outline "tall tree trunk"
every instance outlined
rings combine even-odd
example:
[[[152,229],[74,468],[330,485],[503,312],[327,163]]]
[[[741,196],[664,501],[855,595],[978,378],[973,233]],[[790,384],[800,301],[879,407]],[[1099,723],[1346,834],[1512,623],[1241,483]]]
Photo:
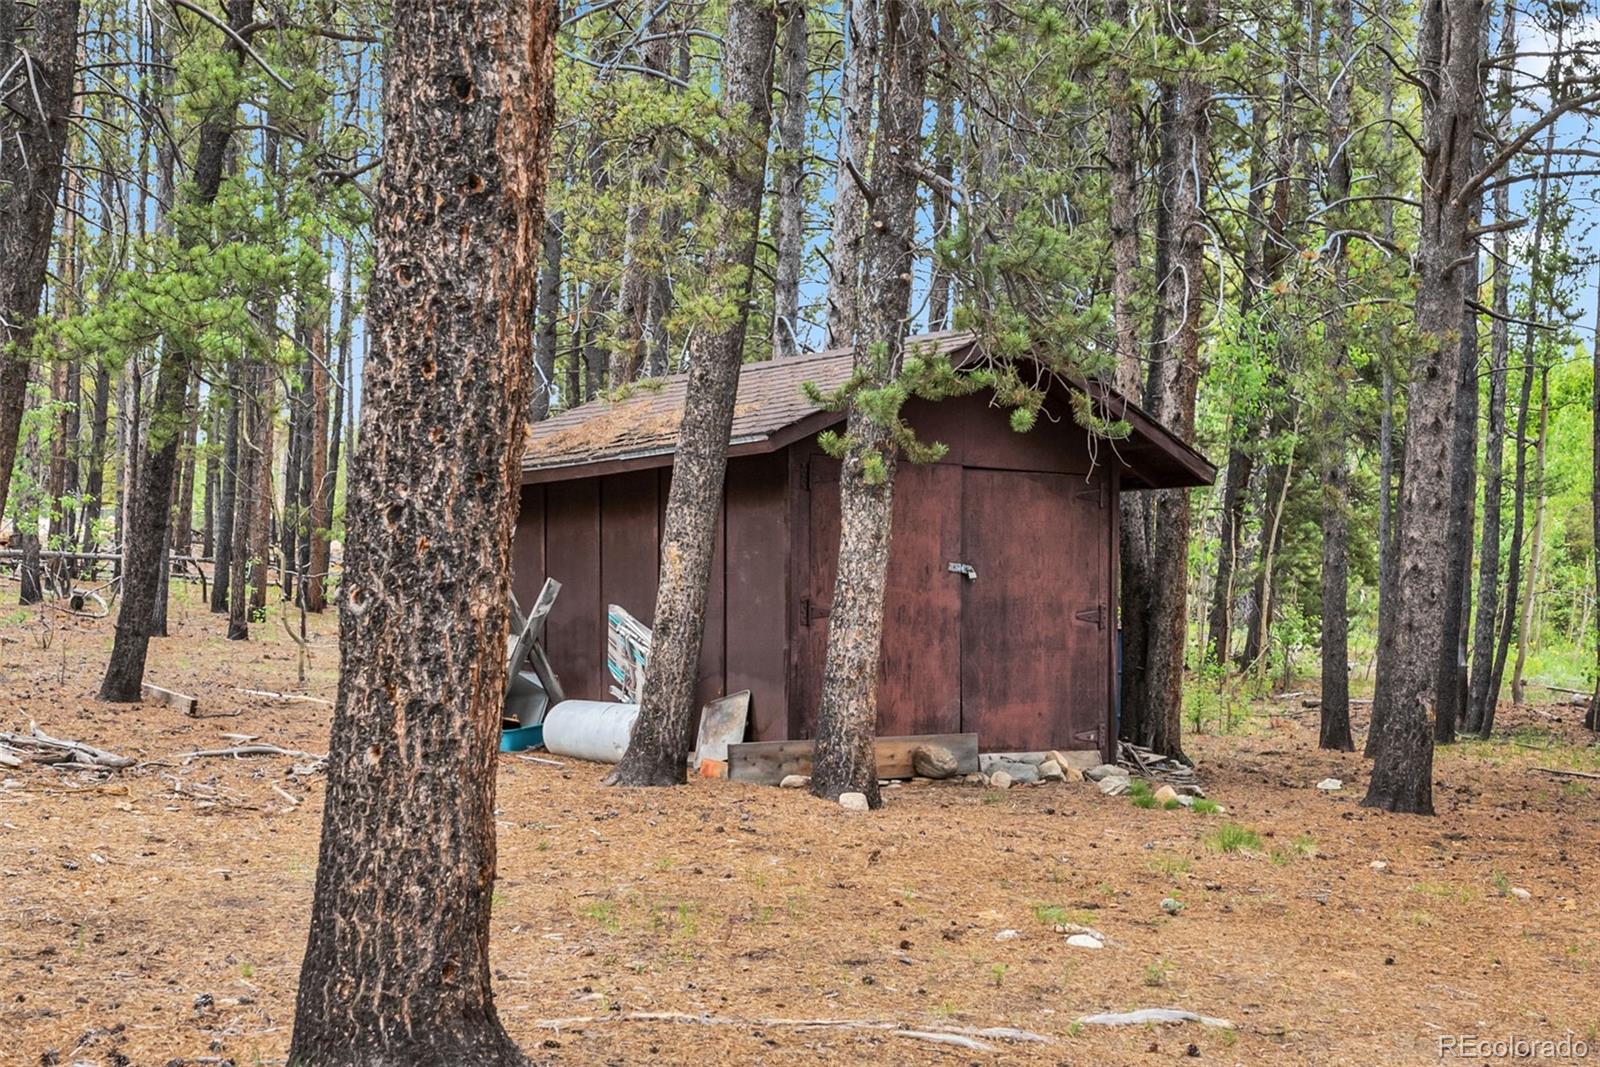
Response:
[[[555,381],[559,320],[561,312],[561,269],[563,250],[562,220],[560,214],[553,214],[546,220],[536,311],[537,331],[535,339],[533,396],[530,406],[530,420],[536,422],[548,418]],[[563,398],[567,407],[581,402],[573,380]]]
[[[1413,319],[1424,346],[1415,360],[1408,393],[1405,469],[1398,516],[1398,568],[1392,588],[1391,623],[1380,644],[1374,709],[1375,763],[1364,805],[1396,812],[1432,814],[1433,737],[1430,720],[1444,625],[1443,593],[1449,571],[1450,472],[1459,345],[1457,339],[1464,298],[1462,270],[1472,216],[1471,180],[1478,112],[1481,8],[1479,0],[1433,0],[1424,6],[1419,41],[1422,69],[1432,72],[1422,97],[1424,137],[1422,216],[1417,248],[1418,291]]]
[[[1529,260],[1529,296],[1526,314],[1528,323],[1523,340],[1523,356],[1514,445],[1513,514],[1512,531],[1507,553],[1507,571],[1500,629],[1492,668],[1484,698],[1479,733],[1484,739],[1491,736],[1511,643],[1519,609],[1526,516],[1528,422],[1537,361],[1535,324],[1539,318],[1544,287],[1543,251],[1545,210],[1548,200],[1554,130],[1553,124],[1547,135],[1534,209],[1534,230]]]
[[[213,391],[205,415],[207,419],[206,434],[206,448],[203,472],[201,534],[201,555],[206,558],[214,559],[215,547],[216,500],[218,490],[218,477],[216,443],[220,436],[221,414],[215,403],[215,395]]]
[[[866,149],[871,135],[879,43],[879,6],[882,0],[842,0],[844,52],[840,92],[840,128],[835,176],[827,310],[828,343],[830,347],[852,346],[856,339],[860,293],[861,244],[864,230],[866,202],[862,188],[869,166]]]
[[[258,369],[257,388],[259,399],[257,453],[252,471],[255,479],[252,498],[252,510],[249,514],[249,548],[246,555],[250,568],[249,607],[256,610],[265,610],[272,558],[271,543],[273,512],[272,458],[275,454],[274,440],[278,407],[277,394],[277,375],[262,365]]]
[[[241,368],[242,357],[236,357],[229,360],[226,391],[221,399],[226,406],[224,421],[223,455],[217,516],[216,549],[210,607],[211,612],[221,614],[229,611],[229,590],[235,557],[232,550],[239,541],[234,534],[238,511],[237,498],[241,481],[239,477],[243,460],[241,444],[241,409],[245,403],[242,394],[244,378]]]
[[[229,640],[248,640],[251,607],[250,584],[254,569],[252,556],[258,549],[255,535],[261,495],[261,471],[271,460],[262,453],[268,441],[267,426],[270,416],[259,394],[263,385],[270,380],[268,373],[254,357],[242,357],[238,375],[240,391],[236,398],[237,430],[235,439],[236,473],[232,495],[233,513],[229,528],[230,537],[229,564],[225,581],[231,588],[224,602],[229,618],[227,636]]]
[[[1140,355],[1135,301],[1138,287],[1139,253],[1139,199],[1133,94],[1128,70],[1114,58],[1107,65],[1107,157],[1109,172],[1108,222],[1111,239],[1114,349],[1116,356],[1116,384],[1125,399],[1137,403],[1143,400],[1146,371]],[[1121,681],[1119,704],[1121,722],[1132,726],[1143,720],[1146,705],[1144,681],[1149,619],[1148,496],[1143,493],[1119,494],[1119,618],[1121,638]],[[1107,0],[1107,18],[1126,29],[1129,23],[1128,0]]]
[[[1162,349],[1154,415],[1182,441],[1194,440],[1202,324],[1205,308],[1205,206],[1209,180],[1211,87],[1203,61],[1186,67],[1176,86],[1177,113],[1171,128],[1180,165],[1171,172],[1163,192],[1170,214],[1170,270],[1160,286],[1169,339]],[[1146,678],[1148,709],[1138,741],[1161,755],[1182,759],[1181,720],[1188,608],[1188,565],[1192,502],[1186,490],[1163,490],[1152,493],[1153,533],[1150,545],[1150,620]],[[1190,0],[1182,14],[1181,36],[1192,42],[1206,42],[1216,21],[1219,0]]]
[[[74,94],[78,0],[58,0],[32,5],[31,28],[22,24],[29,6],[7,2],[0,17],[0,67],[8,102],[0,111],[0,138],[8,155],[7,180],[0,183],[0,337],[0,514],[4,516],[26,400],[30,349],[44,285]],[[29,63],[17,63],[25,49]]]
[[[941,262],[936,243],[948,237],[954,216],[952,190],[956,139],[954,85],[947,62],[940,78],[932,145],[934,182],[930,183],[929,194],[931,205],[931,243],[935,245],[931,263],[926,330],[931,333],[950,329],[953,273]]]
[[[1499,610],[1500,548],[1506,401],[1510,342],[1509,333],[1511,272],[1509,232],[1501,228],[1493,236],[1493,315],[1490,320],[1490,363],[1489,404],[1483,462],[1484,478],[1476,618],[1474,622],[1468,704],[1465,711],[1464,730],[1474,733],[1481,731],[1494,668],[1496,624]],[[1511,120],[1514,71],[1508,68],[1501,71],[1496,100],[1498,131],[1503,137]],[[1516,0],[1504,0],[1500,53],[1508,54],[1516,52]],[[1511,222],[1510,188],[1502,184],[1493,191],[1494,221],[1500,228]]]
[[[1321,405],[1322,552],[1321,583],[1321,702],[1319,748],[1353,751],[1349,710],[1348,583],[1348,470],[1346,421],[1348,361],[1345,314],[1337,305],[1326,318],[1324,340],[1328,353],[1326,388]],[[1335,303],[1342,302],[1348,275],[1343,202],[1349,196],[1351,181],[1349,150],[1355,34],[1352,0],[1333,0],[1334,68],[1328,95],[1327,135],[1329,156],[1326,199],[1333,207],[1328,223],[1335,233],[1332,245],[1332,296]]]
[[[400,0],[392,5],[385,54],[384,167],[377,198],[376,265],[372,278],[374,342],[366,367],[365,413],[350,480],[348,586],[341,621],[341,669],[309,939],[301,972],[289,1060],[319,1067],[492,1067],[527,1063],[498,1020],[490,986],[489,925],[495,875],[495,756],[503,698],[513,530],[531,375],[532,327],[552,112],[554,4],[509,5],[478,0]],[[438,201],[418,189],[447,190]]]
[[[148,643],[161,594],[170,527],[172,490],[186,408],[187,387],[201,357],[195,337],[176,333],[165,338],[153,397],[151,427],[147,436],[134,521],[126,539],[124,556],[123,597],[116,624],[116,634],[100,692],[101,699],[114,702],[137,702],[140,698]],[[202,222],[220,187],[228,143],[233,131],[236,102],[230,98],[216,105],[200,126],[194,169],[186,198],[190,209],[178,227],[179,247],[193,248],[209,239]],[[236,36],[250,25],[254,0],[228,0],[228,21]],[[242,65],[243,51],[235,36],[226,36],[223,50],[232,66]]]
[[[879,669],[897,451],[892,425],[852,401],[848,408],[846,444],[840,472],[840,543],[817,723],[811,793],[832,800],[846,792],[863,792],[872,808],[880,805],[874,749]],[[881,389],[900,377],[904,355],[916,242],[915,226],[925,82],[931,44],[929,13],[919,0],[884,0],[882,7],[882,69],[880,113],[871,174],[870,218],[865,229],[863,286],[865,318],[856,341],[854,366],[866,389]]]
[[[1531,532],[1527,578],[1523,589],[1518,630],[1517,653],[1513,669],[1511,686],[1513,704],[1521,705],[1525,702],[1524,672],[1531,640],[1536,589],[1541,569],[1546,509],[1545,481],[1546,453],[1549,424],[1549,368],[1547,364],[1539,368],[1540,384],[1539,424],[1531,486],[1534,497],[1534,519]]]
[[[1593,731],[1600,731],[1600,340],[1592,345],[1593,370],[1592,399],[1592,480],[1591,485],[1595,580],[1596,642],[1596,690],[1589,707],[1585,722],[1586,727]],[[1600,284],[1597,286],[1596,337],[1600,339]]]
[[[81,552],[92,553],[98,549],[98,527],[101,517],[108,424],[110,413],[110,372],[102,361],[96,367],[89,450],[86,464],[83,515],[81,521]]]
[[[729,118],[744,115],[744,123],[732,126],[716,146],[719,180],[713,199],[719,237],[709,258],[709,287],[719,306],[736,309],[719,330],[695,332],[685,402],[664,521],[651,653],[636,726],[624,757],[606,781],[627,786],[673,785],[684,782],[713,550],[715,524],[723,494],[725,466],[743,350],[767,161],[766,147],[771,123],[772,61],[776,35],[776,10],[767,0],[737,0],[730,8],[723,52],[723,107]]]
[[[776,250],[772,350],[774,358],[790,357],[801,351],[798,339],[801,277],[805,246],[805,215],[804,182],[807,153],[807,120],[809,113],[809,56],[806,0],[789,0],[783,6],[784,24],[779,60],[779,86],[782,104],[778,126],[778,162],[776,177]]]
[[[304,549],[306,563],[302,580],[302,602],[307,611],[319,613],[325,609],[325,585],[329,562],[329,543],[332,512],[332,478],[328,469],[329,405],[328,341],[325,314],[319,311],[319,319],[312,327],[310,369],[310,428],[308,444],[308,525]]]

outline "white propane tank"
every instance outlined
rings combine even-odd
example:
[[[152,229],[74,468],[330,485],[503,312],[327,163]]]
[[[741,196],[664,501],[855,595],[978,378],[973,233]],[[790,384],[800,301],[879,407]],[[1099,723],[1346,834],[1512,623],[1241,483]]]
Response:
[[[544,721],[543,747],[553,754],[597,762],[614,764],[620,761],[628,745],[639,711],[638,704],[623,704],[583,700],[568,700],[550,707]]]

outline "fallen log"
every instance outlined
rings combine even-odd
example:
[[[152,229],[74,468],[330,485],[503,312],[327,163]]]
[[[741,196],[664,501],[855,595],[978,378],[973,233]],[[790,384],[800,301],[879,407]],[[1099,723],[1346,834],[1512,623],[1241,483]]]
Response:
[[[133,765],[136,761],[130,757],[126,757],[77,741],[55,738],[45,733],[34,724],[30,722],[30,734],[24,735],[0,732],[0,741],[16,752],[34,758],[42,750],[60,754],[62,758],[59,762],[70,760],[109,769],[122,769]]]

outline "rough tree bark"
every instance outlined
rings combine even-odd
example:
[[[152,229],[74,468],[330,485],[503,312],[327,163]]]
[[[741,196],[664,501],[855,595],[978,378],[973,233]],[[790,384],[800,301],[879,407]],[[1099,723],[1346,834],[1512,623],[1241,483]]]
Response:
[[[1480,26],[1483,15],[1479,0],[1430,0],[1424,6],[1418,41],[1423,74],[1423,211],[1417,246],[1418,291],[1413,319],[1424,346],[1414,361],[1408,395],[1404,477],[1397,519],[1398,548],[1389,625],[1380,643],[1374,706],[1375,764],[1363,805],[1396,812],[1432,814],[1433,739],[1430,718],[1443,632],[1443,592],[1447,577],[1451,444],[1454,417],[1459,328],[1464,297],[1464,264],[1472,215],[1473,133],[1478,124]]]
[[[1116,387],[1132,403],[1143,399],[1146,370],[1140,355],[1135,305],[1139,265],[1139,198],[1133,98],[1128,68],[1114,57],[1107,66],[1107,159],[1109,174],[1108,224],[1111,240],[1114,349],[1116,357]],[[1144,662],[1148,624],[1148,496],[1143,493],[1122,493],[1118,497],[1120,542],[1119,547],[1118,602],[1122,644],[1122,677],[1120,705],[1124,722],[1140,722],[1145,707]],[[1129,28],[1128,0],[1107,0],[1106,17],[1122,28]]]
[[[1325,321],[1324,342],[1327,348],[1326,387],[1321,406],[1322,556],[1321,579],[1321,696],[1319,748],[1353,751],[1349,707],[1348,528],[1348,458],[1346,414],[1349,365],[1344,311],[1336,306]],[[1327,135],[1330,155],[1327,178],[1327,199],[1330,204],[1342,204],[1349,194],[1352,179],[1349,152],[1355,35],[1352,0],[1333,0],[1333,78],[1328,91]],[[1333,300],[1342,301],[1348,274],[1343,207],[1330,211]]]
[[[840,543],[817,723],[811,792],[831,800],[846,792],[863,792],[872,808],[880,806],[874,750],[879,669],[897,451],[892,426],[881,424],[852,400],[848,409],[846,443],[840,474]],[[854,366],[866,389],[880,389],[901,375],[916,245],[915,224],[926,74],[931,45],[928,9],[918,0],[885,0],[882,6],[881,102],[864,240],[863,286],[865,318],[856,341]]]
[[[5,77],[8,105],[0,109],[0,152],[5,160],[7,180],[0,183],[0,515],[4,515],[26,399],[29,368],[28,354],[43,291],[74,93],[78,0],[31,4],[31,26],[22,24],[30,6],[7,2],[0,17],[0,73]],[[25,49],[29,62],[17,62]]]
[[[1490,370],[1487,424],[1483,461],[1482,533],[1479,551],[1477,613],[1474,621],[1468,699],[1462,726],[1467,732],[1476,733],[1481,729],[1493,671],[1499,588],[1500,546],[1506,404],[1510,341],[1510,235],[1504,228],[1497,229],[1493,237],[1493,315],[1490,319]],[[1508,68],[1501,71],[1497,89],[1496,112],[1497,134],[1508,137],[1511,118],[1514,71]],[[1507,54],[1516,52],[1516,0],[1505,0],[1499,52]],[[1494,222],[1499,228],[1511,223],[1510,188],[1501,184],[1493,192]]]
[[[223,436],[223,457],[216,519],[217,523],[215,557],[210,605],[211,613],[228,613],[232,569],[237,492],[241,483],[238,476],[241,458],[240,437],[240,412],[243,405],[240,394],[242,379],[240,356],[229,360],[226,386],[222,401],[226,406]]]
[[[329,387],[327,329],[326,322],[321,319],[313,326],[310,365],[310,400],[311,406],[308,467],[308,528],[306,534],[306,566],[302,582],[303,604],[307,611],[322,613],[326,603],[326,577],[329,567],[330,547],[329,542],[333,500],[333,482],[328,466],[329,408]]]
[[[268,459],[263,455],[268,443],[267,427],[271,419],[258,394],[269,375],[255,358],[246,356],[238,375],[241,392],[234,398],[238,411],[236,435],[231,445],[236,458],[236,476],[232,497],[233,515],[229,524],[229,566],[225,572],[219,571],[218,585],[225,583],[231,588],[223,603],[229,618],[227,633],[228,640],[248,640],[251,607],[250,584],[254,571],[252,555],[258,551],[255,533],[261,486],[261,472]]]
[[[114,641],[99,695],[102,700],[128,703],[139,702],[148,646],[163,585],[174,480],[183,428],[187,424],[186,400],[189,382],[200,358],[195,339],[177,332],[165,339],[155,385],[149,429],[146,434],[137,495],[124,540],[123,596],[116,623]],[[200,125],[192,177],[184,198],[189,207],[177,235],[181,247],[193,248],[209,239],[201,227],[204,211],[215,199],[221,183],[228,144],[233,131],[236,102],[230,98],[217,104]],[[228,0],[228,22],[237,36],[251,25],[253,0]],[[243,52],[235,36],[226,36],[222,51],[231,65],[242,66]]]
[[[1170,213],[1170,269],[1160,288],[1170,338],[1163,348],[1153,414],[1182,441],[1194,440],[1196,396],[1200,372],[1201,327],[1205,311],[1205,204],[1209,180],[1211,87],[1204,63],[1186,67],[1177,83],[1172,133],[1180,165],[1174,168],[1162,193]],[[1148,706],[1137,741],[1162,755],[1185,760],[1181,742],[1181,720],[1188,607],[1188,564],[1192,506],[1187,490],[1164,490],[1152,493],[1153,531],[1150,544],[1150,612],[1145,681]],[[1218,16],[1218,0],[1192,0],[1181,9],[1179,33],[1194,46],[1203,47]]]
[[[778,125],[778,162],[776,178],[775,274],[772,349],[774,358],[791,357],[799,352],[798,332],[800,299],[800,283],[804,254],[804,182],[807,153],[806,133],[809,110],[809,56],[807,24],[808,13],[806,0],[791,0],[783,6],[784,27],[779,58],[779,91],[783,102]]]
[[[552,390],[555,383],[559,319],[561,312],[561,267],[563,252],[562,222],[559,214],[553,214],[546,220],[542,252],[542,263],[536,307],[537,332],[535,342],[533,394],[529,414],[530,421],[537,422],[547,418],[550,412]],[[574,394],[578,391],[569,385],[568,395],[563,398],[568,406],[574,406],[582,399]]]
[[[309,939],[300,977],[289,1061],[320,1067],[489,1067],[527,1063],[498,1020],[490,986],[488,935],[495,870],[495,756],[503,693],[513,531],[530,382],[533,312],[553,109],[552,74],[556,5],[457,0],[395,2],[387,30],[383,103],[384,167],[378,190],[371,321],[376,326],[366,368],[365,408],[351,476],[347,569],[340,628],[341,669]]]
[[[1530,287],[1523,347],[1516,429],[1513,438],[1514,463],[1512,531],[1507,553],[1507,569],[1499,633],[1491,671],[1483,698],[1479,727],[1480,736],[1486,739],[1491,736],[1517,616],[1522,578],[1522,561],[1526,524],[1527,454],[1528,424],[1536,362],[1536,336],[1534,324],[1538,321],[1542,291],[1544,224],[1550,179],[1554,130],[1553,125],[1547,135],[1534,209],[1534,229],[1529,260]]]
[[[739,0],[730,7],[723,51],[723,108],[728,125],[715,144],[721,176],[713,197],[719,236],[710,257],[709,289],[721,304],[736,310],[719,330],[695,332],[686,396],[664,520],[651,654],[636,724],[628,749],[606,782],[628,786],[672,785],[684,782],[717,516],[723,493],[726,460],[743,349],[767,160],[767,142],[771,121],[772,68],[777,13],[768,0]]]
[[[861,243],[865,224],[863,187],[868,167],[866,148],[871,135],[879,43],[879,0],[843,0],[845,53],[840,88],[840,130],[835,177],[827,311],[828,344],[832,347],[850,346],[856,339],[860,290]]]

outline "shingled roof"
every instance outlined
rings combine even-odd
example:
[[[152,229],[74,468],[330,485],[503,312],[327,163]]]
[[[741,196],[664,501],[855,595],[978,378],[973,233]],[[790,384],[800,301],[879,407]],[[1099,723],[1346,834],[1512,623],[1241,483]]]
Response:
[[[624,398],[594,400],[532,425],[522,467],[525,482],[542,482],[603,475],[631,469],[669,465],[676,447],[687,385],[686,374],[638,383]],[[801,386],[809,381],[825,392],[843,386],[852,373],[853,351],[846,347],[798,357],[746,364],[741,368],[728,454],[734,456],[773,452],[842,421],[845,415],[816,405]],[[1171,487],[1211,484],[1215,467],[1133,405],[1098,387],[1088,387],[1105,414],[1129,421],[1133,433],[1113,450],[1132,486]],[[972,350],[975,339],[967,332],[949,332],[908,338],[908,344],[962,361]]]

